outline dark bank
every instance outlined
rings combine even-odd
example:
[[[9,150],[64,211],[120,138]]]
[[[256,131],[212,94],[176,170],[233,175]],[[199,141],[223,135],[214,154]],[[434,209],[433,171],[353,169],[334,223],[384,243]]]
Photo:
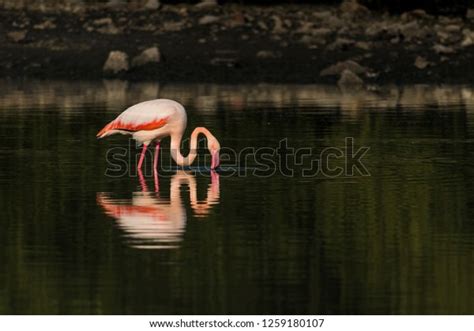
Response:
[[[0,13],[0,40],[4,46],[0,49],[1,76],[15,78],[19,77],[81,79],[120,78],[130,80],[153,80],[161,82],[278,83],[340,83],[344,85],[379,84],[442,83],[461,84],[473,82],[474,10],[464,1],[367,1],[359,3],[355,1],[333,2],[281,1],[276,4],[265,1],[236,1],[193,3],[183,2],[131,1],[88,2],[84,1],[56,1],[36,3],[3,1]]]

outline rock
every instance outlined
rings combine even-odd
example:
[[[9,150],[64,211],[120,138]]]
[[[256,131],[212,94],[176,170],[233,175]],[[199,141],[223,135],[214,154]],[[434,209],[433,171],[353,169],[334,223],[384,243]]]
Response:
[[[23,41],[26,37],[27,31],[25,30],[21,30],[17,31],[12,31],[7,33],[7,37],[12,41],[16,43]]]
[[[319,28],[317,29],[311,30],[311,35],[317,38],[324,38],[328,35],[332,33],[332,30],[327,28]]]
[[[346,60],[348,61],[339,62],[324,69],[320,72],[320,76],[334,76],[342,74],[343,71],[348,70],[356,74],[363,74],[368,72],[368,69],[365,67],[356,62],[351,60]]]
[[[268,27],[266,23],[262,21],[258,21],[257,24],[258,27],[263,30],[266,31],[268,30]]]
[[[53,29],[56,28],[56,24],[54,23],[50,20],[47,20],[43,22],[35,25],[34,24],[33,28],[39,30]]]
[[[416,32],[412,30],[414,30],[419,29],[419,25],[417,21],[412,21],[405,24],[400,25],[398,29],[399,29],[400,33],[406,37],[412,35],[410,34]]]
[[[267,50],[262,50],[258,52],[257,51],[256,57],[260,59],[268,59],[277,58],[278,56],[278,55],[271,51]]]
[[[446,55],[447,54],[451,54],[455,53],[455,52],[454,48],[446,46],[439,44],[437,44],[433,46],[433,50],[437,53]]]
[[[467,28],[465,28],[464,30],[463,28],[462,34],[465,36],[471,36],[469,37],[474,38],[474,31],[471,30]]]
[[[394,37],[398,37],[400,33],[400,28],[399,24],[391,24],[391,25],[384,23],[378,23],[374,24],[369,25],[365,30],[365,33],[368,37],[373,38],[378,38],[383,36],[387,38],[385,39],[390,39]]]
[[[142,31],[153,32],[157,30],[157,28],[154,24],[150,23],[148,23],[148,24],[140,26],[141,25],[134,26],[130,26],[131,29],[138,31]]]
[[[312,37],[308,35],[304,35],[300,40],[301,43],[308,45],[314,44],[315,43],[315,39]]]
[[[100,26],[113,24],[113,22],[111,18],[109,17],[105,17],[107,18],[102,18],[96,19],[92,21],[92,24],[96,26]]]
[[[312,15],[315,19],[322,20],[326,20],[332,17],[334,15],[329,11],[315,11],[317,12],[313,12]]]
[[[116,27],[115,24],[111,23],[113,24],[103,26],[97,29],[97,33],[98,32],[102,34],[114,35],[119,34],[123,31],[122,30]]]
[[[467,35],[463,40],[461,44],[462,47],[468,47],[474,45],[474,38],[469,35]]]
[[[285,27],[284,29],[284,24],[282,20],[279,16],[275,15],[273,15],[272,18],[274,22],[274,26],[272,31],[274,34],[278,34],[285,33],[286,31]]]
[[[474,8],[470,8],[472,9],[468,9],[466,14],[466,18],[469,19],[473,20],[474,18]]]
[[[407,12],[404,13],[400,16],[403,21],[409,21],[413,19],[428,18],[429,16],[425,10],[421,9],[417,9]]]
[[[237,12],[227,19],[225,20],[224,25],[230,28],[235,28],[240,27],[245,25],[246,21],[245,22],[245,17],[242,13],[238,12]]]
[[[92,23],[96,28],[97,32],[101,33],[102,34],[108,34],[113,35],[118,34],[122,32],[122,30],[116,27],[113,21],[110,17],[105,17],[107,18],[102,18],[92,21]],[[88,27],[87,31],[91,31],[95,30]]]
[[[211,15],[208,15],[201,17],[198,22],[199,25],[206,25],[216,23],[220,20],[220,18],[216,16]]]
[[[443,43],[446,43],[450,37],[450,34],[444,31],[437,31],[437,36],[439,40]]]
[[[348,39],[344,38],[337,38],[335,41],[327,46],[327,50],[331,50],[332,51],[337,50],[341,50],[346,49],[351,46],[355,44],[355,41],[353,40]]]
[[[342,28],[338,29],[337,34],[340,36],[346,36],[351,34],[352,32],[348,26],[344,27],[340,27]]]
[[[357,0],[344,0],[339,7],[340,11],[347,14],[361,16],[368,15],[370,12],[368,8],[360,4],[359,4]]]
[[[183,20],[181,21],[174,22],[172,21],[164,22],[163,25],[162,30],[166,32],[173,32],[180,31],[186,26],[186,22]]]
[[[122,6],[126,4],[126,0],[109,0],[106,5],[109,7],[113,7]]]
[[[66,10],[73,11],[80,9],[83,9],[84,7],[84,1],[82,0],[68,0],[65,5],[67,5],[64,7]]]
[[[202,0],[202,1],[194,6],[195,8],[200,9],[209,9],[218,6],[218,4],[217,0]]]
[[[444,27],[444,29],[445,31],[455,33],[461,31],[462,27],[461,25],[454,24],[450,24]]]
[[[295,31],[296,33],[307,34],[311,33],[313,30],[313,26],[315,25],[311,22],[302,22],[299,28]]]
[[[464,47],[468,47],[473,45],[474,43],[474,31],[472,31],[469,29],[464,29],[463,32],[464,38],[461,43],[461,46]]]
[[[378,24],[371,24],[366,28],[365,33],[368,37],[377,37],[383,33],[383,31],[384,31],[382,26]]]
[[[159,9],[161,5],[159,1],[157,0],[148,0],[146,4],[144,6],[145,9],[150,10],[155,10]]]
[[[414,63],[415,67],[421,70],[426,68],[429,64],[430,66],[430,62],[428,62],[425,58],[421,56],[417,56]]]
[[[121,51],[111,51],[109,54],[107,59],[103,67],[103,71],[106,72],[110,72],[116,74],[122,71],[126,71],[129,69],[128,56],[127,54]]]
[[[390,39],[390,43],[394,44],[398,44],[400,42],[400,38],[398,37],[394,37]]]
[[[335,30],[341,27],[346,26],[346,22],[336,16],[330,16],[325,22],[327,27],[331,29]]]
[[[239,65],[238,61],[234,58],[224,57],[217,57],[210,60],[210,64],[214,66],[225,66],[230,68],[235,67]]]
[[[186,7],[182,7],[180,8],[179,8],[177,12],[180,16],[184,17],[188,17],[189,15],[188,8]]]
[[[64,7],[64,11],[65,11],[77,14],[81,13],[85,11],[85,5],[82,3],[78,1],[77,3],[67,4]]]
[[[145,65],[151,63],[159,63],[161,58],[161,55],[159,49],[155,46],[156,47],[152,47],[145,50],[137,56],[132,59],[132,67],[137,67]]]
[[[253,22],[255,21],[255,17],[247,13],[247,14],[244,15],[246,21],[249,22]]]
[[[421,18],[429,16],[425,10],[421,9],[416,9],[409,12],[410,15],[417,18]]]
[[[437,36],[441,43],[446,44],[453,44],[461,41],[462,39],[462,35],[459,33],[450,33],[444,30],[442,30],[437,32]]]
[[[360,41],[356,42],[354,46],[360,49],[366,50],[370,50],[372,48],[372,44],[368,42],[363,41]]]
[[[452,24],[463,24],[463,20],[461,17],[443,16],[438,16],[438,20],[441,24],[445,25]]]
[[[340,78],[337,83],[340,88],[351,87],[361,87],[364,83],[364,81],[357,75],[351,71],[347,69],[341,73],[341,74]]]
[[[399,26],[399,30],[400,34],[404,37],[405,40],[410,41],[414,39],[424,39],[430,32],[430,30],[424,28],[419,25],[417,21],[413,21]]]

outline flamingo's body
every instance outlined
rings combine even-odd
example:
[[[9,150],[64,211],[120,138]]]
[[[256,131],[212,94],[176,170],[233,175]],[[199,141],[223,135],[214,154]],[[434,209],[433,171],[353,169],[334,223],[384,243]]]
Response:
[[[156,142],[156,149],[154,167],[156,170],[159,150],[159,144],[162,139],[169,136],[171,137],[171,155],[177,164],[183,166],[192,164],[196,156],[197,138],[198,134],[203,134],[207,137],[208,143],[208,148],[212,157],[211,169],[215,169],[219,164],[219,155],[220,145],[216,138],[205,128],[199,127],[194,130],[191,136],[191,149],[189,155],[185,158],[180,151],[180,144],[187,122],[187,116],[184,107],[179,103],[175,101],[167,99],[157,99],[140,103],[130,107],[123,112],[115,119],[104,127],[97,135],[99,139],[110,135],[117,134],[131,135],[137,141],[144,145],[138,166],[138,168],[141,168],[146,149],[151,142]]]

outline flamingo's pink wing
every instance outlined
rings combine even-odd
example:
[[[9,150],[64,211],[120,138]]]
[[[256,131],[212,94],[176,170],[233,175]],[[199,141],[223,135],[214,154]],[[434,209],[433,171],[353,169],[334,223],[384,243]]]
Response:
[[[166,118],[154,120],[149,122],[141,123],[128,123],[117,118],[117,119],[111,122],[104,127],[97,135],[99,137],[111,130],[121,130],[130,131],[134,132],[142,130],[152,130],[157,129],[165,125],[167,122]]]
[[[112,130],[123,130],[135,132],[142,130],[155,130],[165,125],[170,116],[172,116],[176,109],[175,102],[164,99],[159,99],[140,103],[127,109],[114,120],[105,126],[96,136],[100,137]]]

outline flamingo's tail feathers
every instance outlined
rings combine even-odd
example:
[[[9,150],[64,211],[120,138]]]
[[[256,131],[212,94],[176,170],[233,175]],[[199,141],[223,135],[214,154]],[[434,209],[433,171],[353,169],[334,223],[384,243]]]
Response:
[[[103,138],[109,135],[115,134],[121,132],[134,132],[144,130],[154,130],[159,128],[163,126],[167,123],[167,118],[161,118],[156,120],[150,121],[143,123],[131,123],[126,121],[124,122],[119,119],[114,120],[108,124],[101,130],[97,133],[97,138]]]
[[[115,124],[113,120],[112,122],[108,123],[104,128],[97,133],[96,137],[99,139],[103,138],[111,134],[111,130],[115,129]]]

